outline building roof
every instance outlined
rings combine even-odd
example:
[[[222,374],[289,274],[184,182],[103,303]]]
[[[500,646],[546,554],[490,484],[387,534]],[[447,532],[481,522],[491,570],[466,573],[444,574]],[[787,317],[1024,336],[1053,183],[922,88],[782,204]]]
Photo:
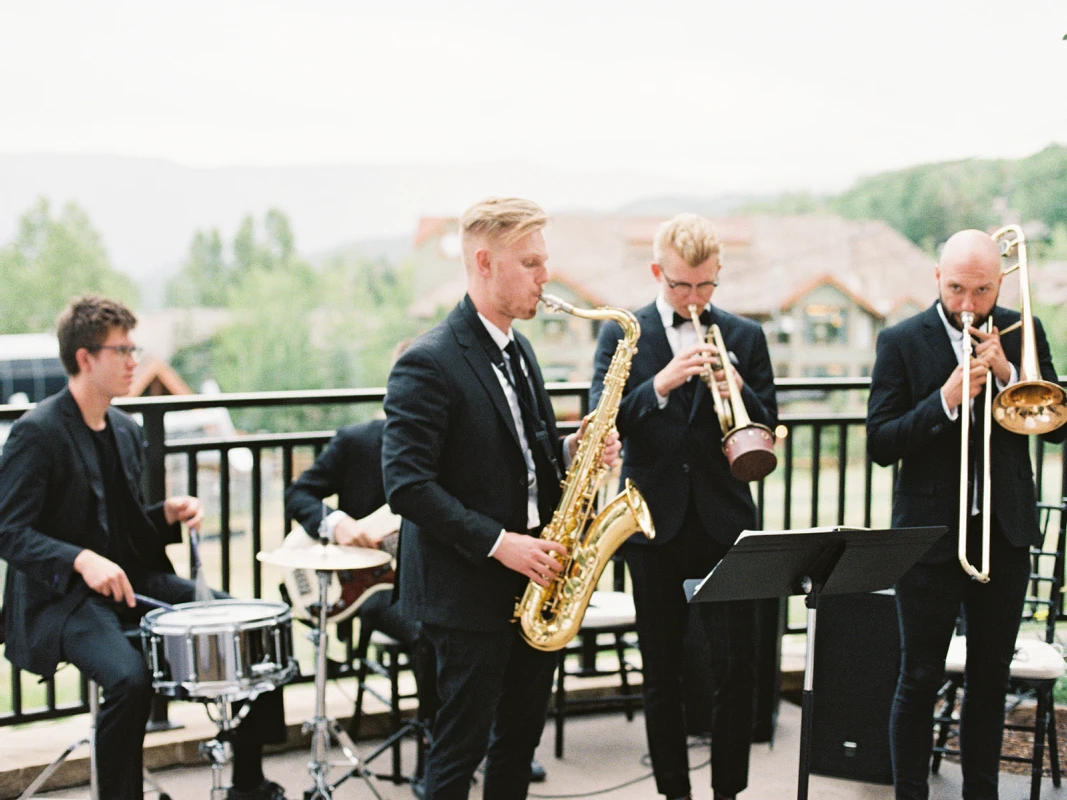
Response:
[[[712,218],[723,242],[721,287],[715,293],[715,304],[733,312],[758,318],[775,316],[795,298],[799,289],[819,281],[831,281],[882,319],[905,297],[935,297],[933,259],[882,221],[854,221],[827,214],[811,215],[759,215]],[[545,231],[551,279],[562,282],[594,303],[634,309],[650,301],[656,290],[649,268],[653,237],[664,217],[636,217],[607,214],[556,214]],[[457,258],[455,276],[417,298],[410,311],[424,318],[455,303],[465,292],[464,274]],[[450,230],[447,217],[420,221],[417,244],[424,244],[434,233]]]

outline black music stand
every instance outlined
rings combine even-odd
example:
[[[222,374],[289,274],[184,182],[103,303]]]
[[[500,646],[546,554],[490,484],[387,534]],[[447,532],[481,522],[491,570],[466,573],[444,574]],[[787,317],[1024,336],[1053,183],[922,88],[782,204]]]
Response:
[[[808,611],[798,790],[798,800],[807,800],[810,771],[810,742],[814,693],[814,654],[818,602],[821,593],[844,594],[876,591],[889,588],[947,531],[944,526],[874,530],[838,526],[787,531],[756,532],[744,531],[726,555],[703,580],[685,580],[684,587],[689,602],[706,602],[759,599],[805,594]]]

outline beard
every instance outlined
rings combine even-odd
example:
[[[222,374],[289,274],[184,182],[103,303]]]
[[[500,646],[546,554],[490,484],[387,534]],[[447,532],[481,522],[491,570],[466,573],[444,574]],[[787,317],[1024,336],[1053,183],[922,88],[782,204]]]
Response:
[[[963,331],[963,326],[961,316],[961,312],[949,312],[948,305],[943,295],[939,292],[939,300],[949,322],[955,329]],[[972,327],[979,328],[990,318],[992,311],[992,307],[989,312],[985,314],[974,313],[974,319],[972,323]],[[993,302],[995,307],[996,301]]]

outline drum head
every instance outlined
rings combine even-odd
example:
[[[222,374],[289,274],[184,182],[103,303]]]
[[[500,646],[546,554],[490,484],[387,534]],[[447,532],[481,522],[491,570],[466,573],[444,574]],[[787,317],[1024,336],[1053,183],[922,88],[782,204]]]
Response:
[[[183,603],[173,609],[156,609],[145,615],[142,626],[153,632],[208,632],[236,627],[245,628],[254,623],[279,619],[290,614],[290,608],[282,603],[259,600],[217,600],[218,601]]]

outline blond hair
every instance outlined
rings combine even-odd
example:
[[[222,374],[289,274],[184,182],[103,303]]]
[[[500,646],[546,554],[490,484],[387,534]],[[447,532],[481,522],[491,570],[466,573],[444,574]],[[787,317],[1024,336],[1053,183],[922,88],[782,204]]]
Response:
[[[696,267],[713,257],[718,258],[721,246],[716,230],[709,220],[694,213],[681,213],[661,225],[656,233],[653,244],[653,255],[657,263],[661,263],[664,258],[666,249],[671,248],[691,267]]]
[[[536,203],[520,198],[489,197],[475,204],[465,211],[459,222],[461,238],[465,249],[468,242],[475,237],[483,237],[500,240],[506,244],[511,244],[529,234],[544,227],[548,221],[547,215]]]

